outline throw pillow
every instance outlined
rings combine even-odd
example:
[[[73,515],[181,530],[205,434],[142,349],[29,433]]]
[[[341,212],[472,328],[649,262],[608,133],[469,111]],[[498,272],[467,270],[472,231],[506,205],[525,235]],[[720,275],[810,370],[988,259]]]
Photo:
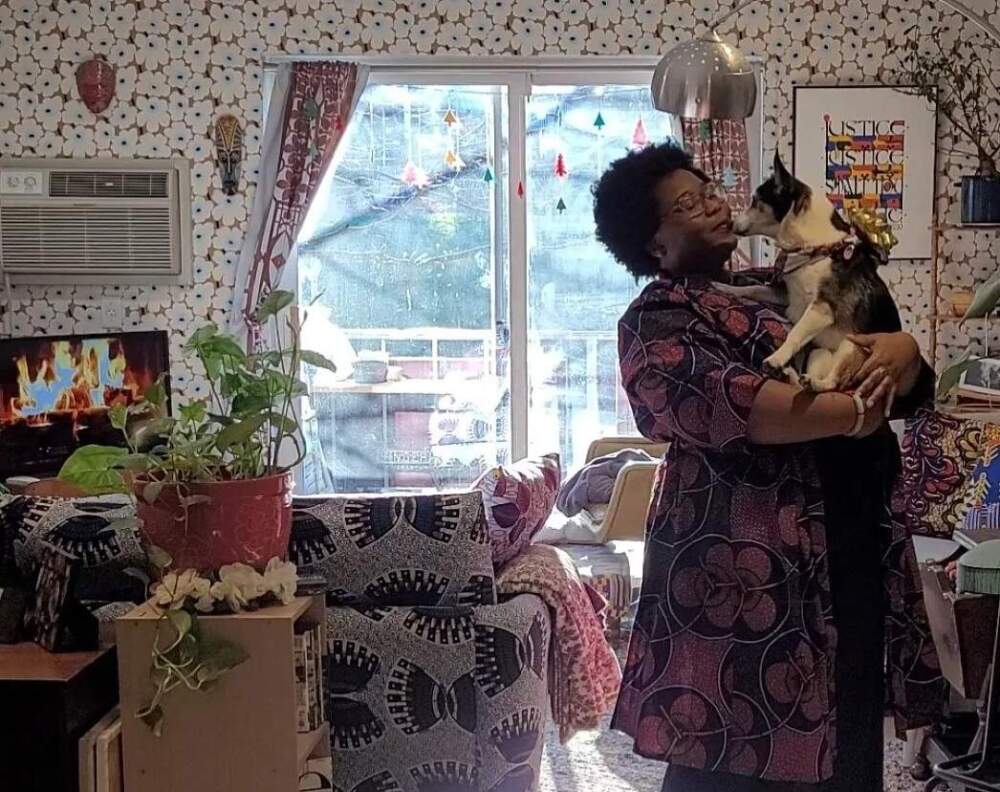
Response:
[[[142,583],[123,572],[128,568],[143,568],[147,562],[134,523],[135,511],[130,499],[123,495],[64,499],[38,496],[0,495],[0,531],[12,538],[15,561],[22,576],[33,581],[46,547],[54,546],[78,561],[79,569],[77,594],[80,599],[105,601],[124,600],[142,601],[144,594]]]
[[[323,575],[329,602],[346,605],[475,606],[496,603],[496,593],[481,496],[477,491],[400,497],[387,496],[294,498],[289,558],[297,565],[300,575]]]
[[[492,546],[494,565],[499,566],[508,562],[530,545],[535,535],[541,530],[552,511],[558,494],[561,477],[559,454],[548,454],[538,458],[523,460],[511,465],[496,467],[486,472],[473,486],[483,494],[490,542]]]
[[[965,489],[964,514],[961,527],[968,530],[976,530],[981,529],[996,530],[1000,529],[1000,426],[991,424],[982,429],[982,451]]]
[[[959,525],[965,510],[965,486],[982,450],[983,424],[977,421],[958,419],[924,408],[907,421],[902,446],[902,509],[907,514],[908,528],[912,534],[950,538],[952,533]]]

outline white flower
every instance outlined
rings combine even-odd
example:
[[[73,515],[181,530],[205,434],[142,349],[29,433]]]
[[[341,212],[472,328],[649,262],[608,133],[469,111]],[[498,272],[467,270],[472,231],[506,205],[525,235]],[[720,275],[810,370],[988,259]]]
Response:
[[[199,162],[192,167],[191,172],[191,176],[192,188],[195,194],[208,195],[208,186],[214,177],[215,167],[211,162]]]
[[[816,36],[841,37],[845,31],[841,15],[839,11],[835,14],[825,10],[821,10],[815,14],[811,27],[812,34]]]
[[[210,10],[212,21],[210,25],[210,32],[218,41],[227,42],[237,39],[243,34],[243,22],[241,10],[238,6],[229,6],[218,4],[213,4]]]
[[[243,238],[243,230],[240,228],[222,228],[217,230],[214,240],[216,249],[226,252],[240,253],[239,252]]]
[[[141,9],[137,12],[135,24],[135,30],[138,32],[160,35],[166,34],[169,29],[165,16],[161,10],[147,7]]]
[[[228,104],[235,103],[238,98],[242,98],[245,94],[245,85],[236,71],[222,67],[212,67],[211,76],[213,83],[213,95]]]
[[[58,3],[59,15],[59,25],[62,30],[72,36],[79,36],[86,30],[90,30],[92,22],[89,9],[85,3],[75,1],[73,2],[62,2]]]
[[[451,50],[466,51],[472,42],[465,25],[461,23],[451,22],[445,22],[441,27],[438,34],[438,44]]]
[[[523,54],[529,55],[545,48],[544,26],[536,21],[514,18],[512,25],[513,37],[512,41],[513,47]]]
[[[618,0],[593,0],[587,15],[589,20],[596,25],[603,27],[616,24],[621,20],[621,12]]]
[[[788,15],[784,17],[784,24],[793,39],[802,40],[806,38],[810,30],[814,13],[812,6],[804,6],[796,4]]]
[[[643,34],[643,30],[639,23],[634,19],[629,18],[622,21],[617,28],[620,49],[627,51],[634,51]]]
[[[294,16],[286,28],[285,34],[288,38],[295,39],[306,43],[311,38],[316,25],[311,18],[306,16]]]
[[[19,82],[24,85],[29,85],[33,84],[39,75],[40,71],[39,63],[30,58],[25,57],[14,60],[13,70],[16,77]],[[63,57],[61,53],[60,57]]]
[[[567,25],[574,25],[586,22],[587,18],[587,13],[589,5],[581,0],[570,0],[562,4],[564,6],[560,9],[559,16],[565,21]]]
[[[594,54],[603,55],[610,55],[619,53],[619,46],[617,36],[613,29],[593,29],[590,34],[587,41],[587,51]]]
[[[737,18],[743,39],[759,37],[770,25],[768,4],[753,3],[740,12]]]
[[[123,157],[134,156],[138,143],[138,131],[134,128],[129,128],[125,129],[119,129],[113,142],[112,149],[115,156]]]
[[[337,27],[343,20],[343,15],[340,9],[333,3],[325,3],[320,8],[314,18],[316,24],[321,32],[327,34],[335,33]]]
[[[297,569],[294,563],[283,561],[277,558],[272,558],[266,566],[264,574],[264,584],[267,590],[273,594],[282,604],[289,604],[294,600],[298,582]]]
[[[476,11],[464,20],[468,32],[472,38],[482,42],[494,27],[494,23],[492,19],[482,11]]]
[[[112,49],[115,43],[114,37],[108,29],[104,27],[99,27],[92,30],[86,38],[91,50],[95,54],[102,54],[109,53]]]
[[[363,31],[362,27],[358,21],[352,18],[346,18],[336,33],[337,40],[340,45],[349,47],[358,44]],[[411,32],[407,29],[407,35]]]
[[[840,47],[840,41],[825,37],[813,40],[813,48],[809,56],[810,63],[821,72],[831,72],[841,67],[843,62]]]
[[[504,27],[495,27],[488,35],[484,44],[490,52],[497,53],[506,53],[510,47],[512,36],[510,30]]]
[[[201,74],[196,74],[187,85],[185,92],[190,98],[198,100],[209,98],[212,88],[212,81],[209,76]]]
[[[34,117],[23,119],[17,127],[17,131],[26,149],[35,149],[45,133],[41,124]],[[0,106],[2,106],[2,101],[3,97],[0,97]]]
[[[249,603],[243,593],[239,588],[234,581],[225,581],[221,580],[212,584],[211,589],[211,597],[216,601],[224,603],[230,612],[237,613],[243,610]],[[194,391],[196,387],[192,386],[191,390]]]
[[[233,225],[244,220],[246,216],[246,207],[241,195],[228,196],[220,191],[214,191],[213,197],[214,201],[214,208],[212,213],[213,219],[224,225]]]
[[[710,22],[719,16],[721,10],[720,3],[716,0],[693,0],[693,9],[695,16],[699,21]]]
[[[179,151],[185,150],[193,137],[192,129],[182,121],[175,121],[166,128],[166,132],[169,144],[172,149]]]
[[[115,138],[115,128],[105,121],[99,121],[95,127],[94,134],[95,142],[99,149],[106,151],[110,149]]]
[[[214,48],[212,52],[211,59],[212,64],[220,66],[233,67],[238,67],[243,66],[246,62],[245,51],[241,42],[241,46],[229,45],[219,45]]]
[[[588,27],[585,23],[568,27],[565,33],[563,45],[566,53],[573,55],[578,55],[582,53],[586,47],[588,34]]]
[[[232,584],[248,603],[263,596],[268,590],[263,576],[253,567],[240,563],[229,564],[220,567],[218,575],[221,582]]]
[[[411,0],[410,9],[419,17],[426,17],[435,16],[436,6],[436,0]]]
[[[498,22],[504,22],[510,15],[513,3],[513,0],[486,0],[485,4],[486,12]]]
[[[374,14],[370,12],[364,12],[361,17],[362,33],[362,41],[373,48],[380,49],[393,42],[396,36],[391,18],[384,14]]]
[[[471,3],[467,0],[438,0],[437,5],[437,10],[439,14],[450,21],[455,22],[467,16],[471,10]]]
[[[47,34],[53,32],[56,28],[59,21],[59,17],[57,12],[48,8],[40,8],[32,19],[31,26],[37,34]]]
[[[62,105],[62,99],[58,96],[44,98],[37,104],[36,108],[35,115],[45,129],[49,131],[54,131],[58,129],[61,117]]]
[[[138,75],[135,88],[137,93],[150,96],[166,97],[170,92],[170,86],[162,71],[144,71]]]
[[[211,585],[209,580],[198,575],[196,570],[188,569],[178,573],[169,571],[153,589],[153,603],[159,607],[174,610],[182,608],[187,597],[199,598],[209,591]]]
[[[280,44],[288,19],[287,12],[279,10],[269,12],[264,20],[263,34],[269,45],[274,46]]]
[[[195,225],[192,231],[192,245],[194,256],[207,256],[211,248],[211,243],[214,231],[214,224],[210,223],[200,223]]]
[[[20,156],[23,150],[23,145],[17,132],[12,130],[0,132],[0,151],[9,156]]]
[[[234,295],[231,283],[228,287],[217,287],[213,293],[212,302],[214,310],[231,313],[234,308]]]
[[[156,132],[164,126],[170,123],[170,117],[167,102],[159,97],[149,97],[139,96],[136,102],[138,113],[137,119],[140,126],[152,132]]]
[[[661,53],[663,46],[663,41],[657,36],[646,32],[636,43],[633,50],[635,54],[652,55]]]
[[[179,60],[175,60],[170,63],[162,73],[161,82],[165,79],[167,85],[176,89],[183,89],[187,84],[191,78],[191,71],[187,64]]]
[[[39,37],[34,46],[34,56],[37,60],[40,66],[46,69],[50,69],[54,67],[59,55],[61,44],[61,39],[57,33],[45,35]]]
[[[166,0],[161,7],[163,13],[168,24],[175,26],[182,27],[194,13],[188,3],[183,0]]]
[[[142,157],[153,158],[164,158],[170,156],[170,151],[163,139],[162,135],[148,132],[141,135],[137,150],[138,155]]]
[[[546,16],[546,11],[544,3],[539,0],[515,0],[512,11],[515,16],[538,21],[544,20]]]
[[[165,37],[140,33],[135,35],[136,52],[135,57],[137,63],[147,69],[157,69],[165,65],[170,59],[170,55]]]
[[[74,99],[70,99],[64,104],[62,112],[62,122],[65,124],[73,124],[84,125],[89,123],[92,119],[92,114],[80,100]]]
[[[184,119],[188,125],[200,133],[207,129],[209,123],[213,113],[213,105],[212,101],[203,100],[194,102],[187,107]]]
[[[131,3],[127,3],[113,2],[113,9],[108,18],[107,24],[114,35],[121,39],[128,39],[133,33],[136,14],[136,6]]]
[[[418,19],[411,30],[409,38],[415,45],[418,51],[429,54],[434,44],[439,26],[438,18],[432,17]]]

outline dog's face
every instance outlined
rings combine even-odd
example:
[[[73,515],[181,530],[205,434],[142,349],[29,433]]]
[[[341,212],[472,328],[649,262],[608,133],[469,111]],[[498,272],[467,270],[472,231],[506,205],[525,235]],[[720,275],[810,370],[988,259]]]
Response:
[[[783,221],[791,214],[807,211],[812,192],[809,186],[798,180],[786,169],[779,156],[776,153],[771,176],[756,189],[750,207],[738,215],[733,224],[734,230],[740,236],[761,235],[772,238],[777,238]]]

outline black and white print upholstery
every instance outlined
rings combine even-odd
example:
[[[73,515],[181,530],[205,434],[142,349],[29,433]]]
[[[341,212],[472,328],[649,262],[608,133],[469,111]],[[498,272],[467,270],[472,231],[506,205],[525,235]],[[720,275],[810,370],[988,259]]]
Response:
[[[494,604],[496,599],[491,553],[480,492],[468,492],[396,497],[333,497],[296,499],[289,556],[303,574],[321,574],[327,581],[328,598],[335,603],[358,605],[369,603],[433,607]]]

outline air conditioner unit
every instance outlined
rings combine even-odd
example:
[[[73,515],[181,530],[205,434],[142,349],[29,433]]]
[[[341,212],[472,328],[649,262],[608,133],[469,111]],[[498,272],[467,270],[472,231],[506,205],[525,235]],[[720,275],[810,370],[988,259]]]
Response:
[[[121,283],[189,283],[191,274],[191,194],[189,161],[181,159],[89,159],[0,159],[0,272],[15,283],[70,284]]]

